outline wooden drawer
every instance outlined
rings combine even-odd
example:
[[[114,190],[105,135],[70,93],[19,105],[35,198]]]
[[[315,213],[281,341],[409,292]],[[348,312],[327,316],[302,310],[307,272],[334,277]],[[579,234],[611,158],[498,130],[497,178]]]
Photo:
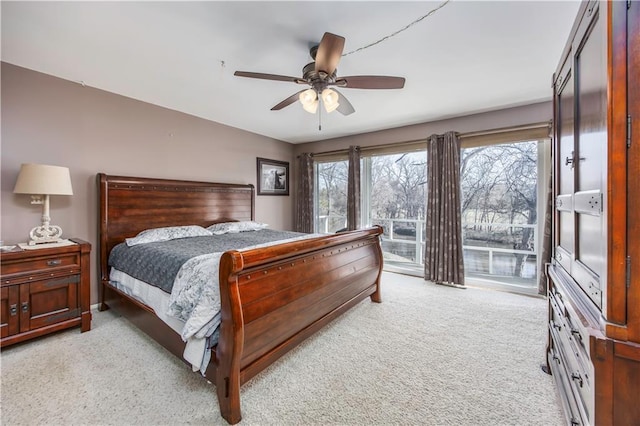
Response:
[[[12,261],[2,262],[1,269],[1,274],[3,277],[3,282],[9,276],[19,274],[27,274],[37,272],[38,273],[49,270],[54,270],[60,268],[80,268],[80,259],[78,253],[65,253],[61,254],[48,256],[34,256],[29,258]]]
[[[555,306],[559,316],[562,318],[562,322],[565,326],[565,331],[568,335],[569,340],[575,345],[576,350],[580,351],[580,356],[585,359],[588,359],[590,355],[589,338],[590,334],[588,329],[597,330],[600,326],[592,313],[585,309],[585,303],[579,301],[579,296],[585,293],[576,294],[569,291],[569,284],[565,283],[561,277],[556,275],[551,270],[553,278],[549,295],[550,306]]]
[[[565,367],[570,389],[577,403],[581,416],[585,419],[587,423],[592,423],[593,413],[593,400],[594,396],[593,387],[593,367],[589,368],[584,366],[584,360],[579,358],[579,352],[575,351],[571,344],[567,339],[567,334],[560,334],[559,350],[565,361]]]
[[[77,253],[68,253],[55,256],[38,256],[14,262],[10,261],[2,262],[2,285],[11,285],[34,281],[41,279],[72,275],[80,273],[80,255]]]
[[[554,354],[562,361],[563,369],[558,369],[557,374],[564,375],[563,390],[571,394],[572,401],[575,405],[572,409],[574,418],[576,409],[579,413],[581,423],[590,424],[594,421],[595,387],[594,367],[590,358],[589,347],[589,336],[586,325],[578,320],[579,316],[575,309],[576,303],[570,294],[565,292],[560,282],[553,282],[549,294],[549,306],[550,310],[549,323],[550,334],[553,340]]]
[[[551,339],[548,355],[548,363],[550,367],[559,392],[560,401],[564,409],[566,424],[571,425],[584,425],[589,423],[583,419],[576,400],[574,392],[572,390],[570,380],[570,374],[567,369],[567,363],[561,350],[557,332],[553,328],[550,329]]]

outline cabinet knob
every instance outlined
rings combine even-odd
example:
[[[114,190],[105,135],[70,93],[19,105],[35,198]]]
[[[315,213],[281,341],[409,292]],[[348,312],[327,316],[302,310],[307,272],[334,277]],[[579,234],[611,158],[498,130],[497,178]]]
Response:
[[[575,166],[576,158],[575,151],[573,151],[572,150],[570,158],[568,155],[565,159],[565,165],[569,166],[573,169]],[[578,159],[576,160],[583,161],[587,158],[583,157],[578,157]]]
[[[573,168],[574,157],[568,157],[568,155],[565,159],[565,165],[571,165],[571,168]]]
[[[11,305],[10,306],[10,314],[11,316],[15,316],[17,313],[17,304],[13,304]]]
[[[27,302],[22,302],[21,307],[23,312],[25,313],[29,311],[29,303]]]

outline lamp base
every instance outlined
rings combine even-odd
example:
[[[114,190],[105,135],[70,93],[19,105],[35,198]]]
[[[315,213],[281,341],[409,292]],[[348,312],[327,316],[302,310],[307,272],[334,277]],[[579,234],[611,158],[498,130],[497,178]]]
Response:
[[[29,234],[30,238],[28,245],[32,246],[38,244],[57,243],[61,241],[62,229],[58,226],[46,224],[36,227],[31,230]]]

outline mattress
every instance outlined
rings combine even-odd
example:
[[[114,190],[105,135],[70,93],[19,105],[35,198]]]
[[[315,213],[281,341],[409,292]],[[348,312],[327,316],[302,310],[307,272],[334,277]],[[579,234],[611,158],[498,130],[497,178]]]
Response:
[[[182,334],[182,332],[185,322],[167,314],[170,303],[170,295],[156,286],[148,284],[112,267],[110,273],[110,283],[120,291],[154,310],[155,314],[164,322],[178,334]],[[183,356],[186,361],[191,364],[193,372],[200,371],[203,375],[210,360],[210,355],[209,346],[215,345],[215,342],[207,344],[210,339],[204,338],[192,338],[187,340]]]

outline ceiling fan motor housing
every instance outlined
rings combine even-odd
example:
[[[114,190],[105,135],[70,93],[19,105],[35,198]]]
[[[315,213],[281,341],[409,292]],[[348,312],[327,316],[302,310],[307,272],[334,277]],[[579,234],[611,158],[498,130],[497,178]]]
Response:
[[[323,89],[330,84],[335,83],[337,74],[337,69],[333,71],[333,73],[329,75],[323,71],[315,71],[315,62],[311,62],[303,67],[303,80],[307,81],[310,86],[314,87],[317,91],[319,89]]]

